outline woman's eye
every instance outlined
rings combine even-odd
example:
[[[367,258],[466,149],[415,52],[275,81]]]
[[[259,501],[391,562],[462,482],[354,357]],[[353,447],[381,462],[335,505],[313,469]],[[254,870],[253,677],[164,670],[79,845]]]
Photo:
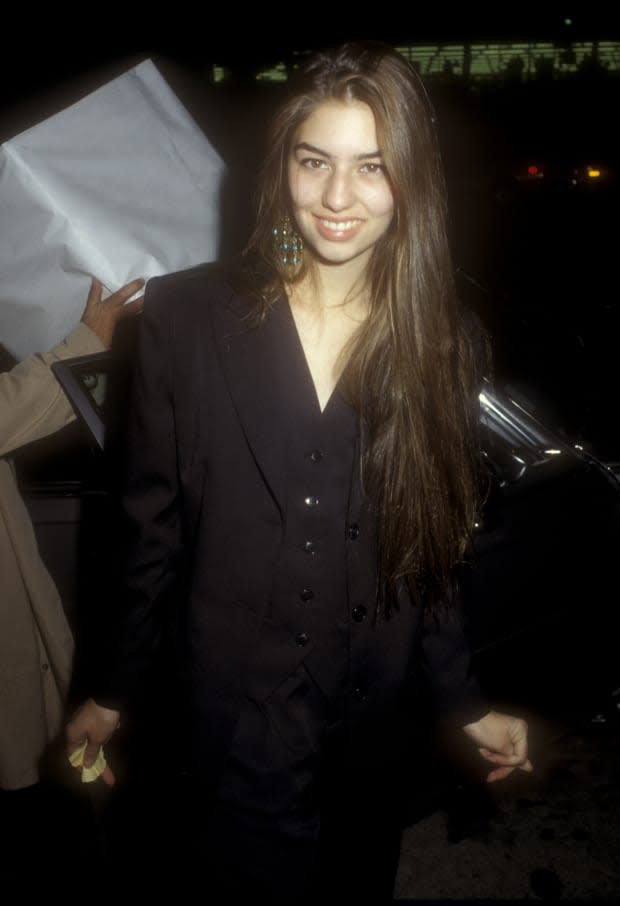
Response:
[[[312,170],[316,170],[326,168],[327,164],[325,160],[320,159],[310,158],[306,158],[301,161],[302,166]]]
[[[372,175],[382,173],[384,169],[383,165],[378,163],[372,163],[370,162],[365,164],[361,168],[361,172],[365,173],[372,174]]]

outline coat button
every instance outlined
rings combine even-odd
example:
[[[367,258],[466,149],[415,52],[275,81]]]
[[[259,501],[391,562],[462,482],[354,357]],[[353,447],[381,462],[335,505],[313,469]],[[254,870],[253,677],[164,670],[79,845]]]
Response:
[[[364,605],[359,605],[354,608],[352,612],[352,616],[355,621],[359,623],[363,622],[366,618],[367,614],[367,609]]]
[[[316,464],[320,463],[324,457],[324,453],[319,449],[315,449],[309,453],[309,457],[312,462]]]
[[[295,641],[298,647],[304,647],[308,644],[309,640],[307,634],[302,632],[303,633],[298,634]]]
[[[357,523],[353,523],[348,527],[347,532],[348,538],[351,540],[356,540],[359,535],[360,530]]]
[[[356,687],[353,691],[353,695],[356,700],[360,702],[367,702],[367,697],[366,693],[364,689],[360,687]]]
[[[303,589],[299,592],[299,596],[302,601],[311,601],[314,596],[314,591],[310,588],[301,588]]]
[[[309,554],[315,554],[316,550],[316,543],[308,539],[303,546],[304,551]]]
[[[304,504],[311,508],[315,507],[319,505],[319,498],[315,496],[306,496],[304,499]]]

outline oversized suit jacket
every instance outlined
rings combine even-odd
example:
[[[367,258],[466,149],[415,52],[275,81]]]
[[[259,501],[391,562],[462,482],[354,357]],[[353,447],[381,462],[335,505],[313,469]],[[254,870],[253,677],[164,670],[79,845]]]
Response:
[[[259,326],[251,324],[252,299],[234,290],[219,266],[208,265],[149,281],[147,287],[132,396],[124,504],[129,530],[127,546],[125,637],[118,658],[100,684],[95,699],[108,704],[122,703],[142,682],[169,602],[182,616],[185,646],[183,658],[189,689],[191,722],[195,732],[193,744],[203,764],[221,756],[230,740],[244,693],[265,701],[283,679],[304,660],[328,696],[341,691],[324,625],[309,618],[308,645],[295,644],[300,625],[296,619],[272,621],[269,604],[283,530],[287,437],[295,424],[296,388],[291,376],[298,372],[301,349],[287,301],[282,298]],[[389,709],[405,687],[418,684],[440,710],[453,712],[462,723],[483,713],[476,684],[469,675],[469,656],[458,618],[452,611],[428,621],[419,608],[404,599],[389,618],[370,619],[338,629],[350,649],[351,674],[347,679],[353,721]],[[374,613],[376,590],[376,533],[372,515],[364,503],[357,474],[349,498],[349,521],[359,526],[359,535],[347,543],[345,558],[350,611],[360,602]]]

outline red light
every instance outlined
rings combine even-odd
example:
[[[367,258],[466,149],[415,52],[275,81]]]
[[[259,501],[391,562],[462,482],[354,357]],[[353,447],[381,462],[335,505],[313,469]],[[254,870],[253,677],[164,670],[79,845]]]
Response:
[[[538,175],[539,171],[539,168],[535,165],[529,165],[527,168],[527,172],[530,176],[534,176]]]

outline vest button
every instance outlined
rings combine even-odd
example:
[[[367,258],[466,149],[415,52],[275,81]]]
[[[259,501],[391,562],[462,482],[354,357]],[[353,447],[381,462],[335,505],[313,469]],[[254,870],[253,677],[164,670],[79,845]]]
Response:
[[[304,587],[300,593],[300,597],[303,602],[308,602],[314,598],[314,592],[312,588]]]
[[[322,450],[311,450],[313,451],[307,455],[310,457],[310,461],[316,463],[321,461],[325,455]]]
[[[359,527],[357,523],[353,523],[348,527],[347,532],[348,538],[351,540],[356,540],[359,535],[360,531]]]
[[[309,495],[304,498],[304,504],[311,508],[315,507],[319,505],[319,497]]]
[[[359,605],[354,608],[352,612],[352,616],[355,621],[359,623],[363,622],[366,618],[367,614],[367,609],[364,605]]]
[[[310,554],[314,554],[316,551],[316,546],[315,542],[309,540],[304,543],[303,548],[306,553]]]
[[[296,645],[299,647],[304,647],[309,643],[309,639],[306,633],[299,633],[296,638]]]
[[[353,695],[355,699],[359,702],[367,702],[367,696],[363,688],[357,686],[353,691]]]

